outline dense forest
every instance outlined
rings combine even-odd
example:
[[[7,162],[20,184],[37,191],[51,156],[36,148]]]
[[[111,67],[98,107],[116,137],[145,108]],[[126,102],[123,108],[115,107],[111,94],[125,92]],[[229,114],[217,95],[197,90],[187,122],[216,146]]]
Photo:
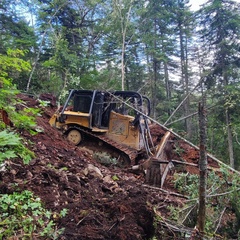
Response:
[[[240,166],[240,147],[238,136],[240,126],[238,117],[239,111],[239,82],[240,50],[239,35],[240,26],[239,3],[231,0],[214,0],[206,2],[197,12],[193,12],[188,0],[134,1],[125,0],[101,1],[96,0],[88,1],[65,1],[59,0],[53,1],[3,0],[0,4],[0,29],[1,33],[0,50],[1,83],[4,89],[13,84],[19,91],[37,95],[41,93],[51,93],[57,96],[60,102],[64,99],[69,89],[75,88],[80,89],[131,90],[138,91],[151,99],[153,118],[178,132],[191,141],[197,143],[197,125],[196,114],[199,99],[204,97],[207,105],[208,117],[208,151],[219,157],[225,162],[236,168]]]

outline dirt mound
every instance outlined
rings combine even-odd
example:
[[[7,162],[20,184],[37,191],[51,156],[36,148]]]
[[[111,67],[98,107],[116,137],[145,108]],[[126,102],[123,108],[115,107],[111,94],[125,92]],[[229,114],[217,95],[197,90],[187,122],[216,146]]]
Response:
[[[143,174],[135,174],[128,170],[116,167],[106,167],[95,161],[92,157],[92,153],[86,149],[74,146],[67,141],[58,130],[51,127],[48,123],[49,119],[56,109],[55,104],[55,99],[48,95],[42,98],[51,102],[49,107],[42,109],[42,116],[37,118],[37,124],[44,131],[36,135],[31,135],[25,131],[20,134],[28,140],[27,146],[35,153],[35,157],[29,165],[23,165],[20,160],[13,161],[9,161],[7,170],[0,173],[1,180],[0,187],[1,193],[10,193],[16,190],[20,190],[27,189],[33,191],[36,195],[40,197],[47,207],[53,211],[59,212],[64,208],[68,209],[67,217],[58,219],[58,228],[66,228],[61,239],[123,239],[150,239],[154,234],[154,219],[153,204],[158,203],[162,203],[161,210],[162,217],[166,217],[170,214],[166,207],[172,204],[178,206],[184,202],[184,198],[169,195],[144,186],[145,179]],[[197,163],[198,159],[198,152],[181,141],[179,147],[182,148],[182,154],[180,158],[176,152],[174,157],[180,161],[184,161],[193,163]],[[164,133],[164,130],[154,125],[152,132],[154,142],[159,141]],[[35,107],[40,107],[39,101],[26,95],[21,96],[28,106]],[[164,189],[173,191],[172,173],[168,177],[165,183]],[[185,167],[183,171],[198,172],[197,165]]]

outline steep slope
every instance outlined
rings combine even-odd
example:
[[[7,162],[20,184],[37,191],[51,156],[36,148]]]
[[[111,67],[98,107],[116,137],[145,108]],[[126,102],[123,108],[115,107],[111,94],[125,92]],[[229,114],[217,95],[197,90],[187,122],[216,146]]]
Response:
[[[114,166],[107,167],[94,160],[92,151],[86,148],[74,146],[67,141],[58,130],[51,127],[48,123],[50,117],[56,109],[53,99],[49,96],[42,96],[46,101],[49,97],[52,101],[49,107],[43,109],[42,116],[37,118],[37,124],[44,131],[34,136],[24,131],[20,134],[28,140],[28,146],[34,152],[36,156],[29,165],[23,165],[20,160],[13,161],[9,161],[7,170],[0,172],[0,189],[1,193],[10,193],[17,190],[29,189],[42,199],[46,207],[56,212],[60,212],[64,208],[68,209],[67,217],[61,218],[56,217],[59,228],[66,228],[61,239],[145,239],[156,236],[160,239],[173,239],[174,231],[169,226],[164,228],[164,224],[156,224],[156,215],[160,213],[163,219],[167,219],[170,213],[168,206],[181,206],[186,201],[185,197],[177,193],[173,186],[173,178],[174,170],[169,174],[164,185],[164,190],[145,185],[145,178],[143,173],[134,174],[130,169],[125,169]],[[198,173],[198,151],[192,147],[183,142],[178,142],[181,154],[174,152],[173,157],[174,159],[191,163],[193,165],[181,165],[180,172]],[[164,130],[156,126],[152,128],[152,133],[154,141],[158,141],[164,133]],[[32,98],[23,95],[22,98],[30,107],[40,107],[39,102]],[[214,168],[219,165],[210,159],[209,162]],[[192,232],[192,229],[184,229],[181,231]],[[179,236],[175,239],[181,239]]]

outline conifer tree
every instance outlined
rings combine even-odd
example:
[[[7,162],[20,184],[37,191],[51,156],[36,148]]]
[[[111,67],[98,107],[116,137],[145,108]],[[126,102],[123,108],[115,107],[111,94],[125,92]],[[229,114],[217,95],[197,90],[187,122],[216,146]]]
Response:
[[[209,67],[206,73],[206,85],[210,88],[221,94],[223,98],[223,103],[225,115],[225,122],[227,135],[228,145],[229,159],[231,167],[235,167],[233,140],[233,124],[229,106],[227,102],[229,94],[228,88],[237,84],[238,83],[238,79],[240,63],[240,46],[239,42],[240,34],[240,5],[234,1],[230,0],[213,0],[206,3],[199,12],[201,21],[201,33],[205,48],[208,53]]]

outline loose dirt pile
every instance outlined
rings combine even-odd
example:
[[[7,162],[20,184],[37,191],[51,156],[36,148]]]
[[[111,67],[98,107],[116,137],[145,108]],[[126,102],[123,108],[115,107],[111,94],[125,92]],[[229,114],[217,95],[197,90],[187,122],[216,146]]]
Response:
[[[63,208],[69,209],[66,217],[58,219],[58,228],[66,228],[61,239],[82,239],[86,240],[103,239],[130,239],[149,239],[155,235],[160,239],[173,239],[173,232],[169,231],[167,235],[157,236],[163,226],[157,225],[158,231],[154,228],[155,214],[153,205],[155,205],[163,218],[167,218],[169,215],[168,205],[180,206],[184,203],[185,198],[169,194],[168,191],[174,191],[172,179],[173,171],[168,177],[164,185],[165,192],[160,190],[145,186],[145,178],[143,173],[136,174],[129,170],[112,166],[107,167],[94,160],[92,156],[93,152],[88,149],[74,146],[67,141],[58,130],[51,127],[48,122],[50,118],[56,109],[54,99],[49,95],[44,95],[43,100],[51,100],[50,106],[43,109],[42,116],[37,118],[37,124],[44,131],[34,136],[24,131],[20,134],[28,140],[28,146],[35,154],[35,158],[31,161],[29,165],[23,165],[20,160],[8,162],[9,167],[8,170],[0,173],[0,193],[10,193],[16,190],[16,182],[18,190],[22,190],[27,189],[32,191],[41,198],[47,208],[59,213]],[[173,157],[178,160],[198,164],[198,152],[191,147],[180,141],[178,146],[182,149],[181,156],[176,153]],[[33,107],[40,107],[39,102],[32,98],[25,96],[21,96],[28,106]],[[153,138],[158,141],[164,133],[163,129],[156,127],[152,129]],[[180,170],[191,173],[198,173],[198,166],[185,166]],[[215,163],[213,167],[218,167]]]

